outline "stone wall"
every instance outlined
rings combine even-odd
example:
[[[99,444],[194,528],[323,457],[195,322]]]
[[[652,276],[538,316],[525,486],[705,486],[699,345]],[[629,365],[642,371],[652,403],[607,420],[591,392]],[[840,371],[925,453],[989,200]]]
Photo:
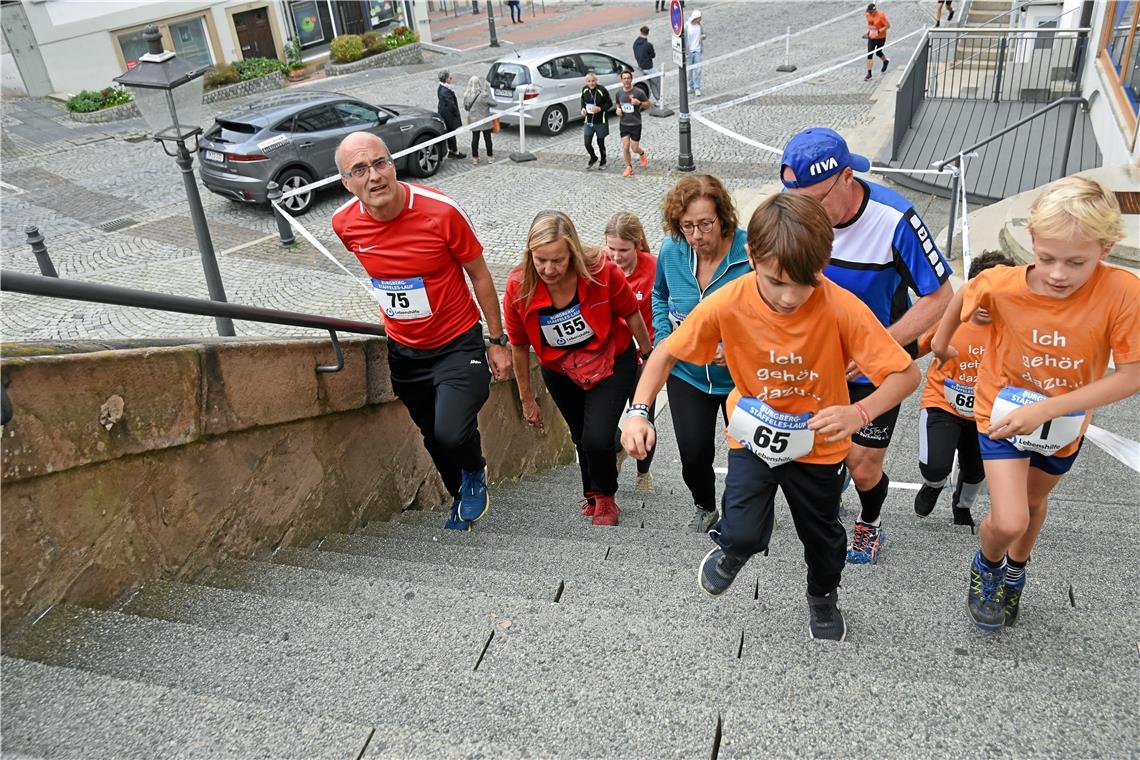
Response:
[[[3,430],[0,465],[4,493],[0,506],[0,599],[5,637],[18,622],[61,602],[106,607],[148,578],[187,579],[227,557],[262,558],[281,546],[307,544],[331,532],[350,532],[369,520],[383,520],[404,509],[435,509],[449,502],[416,428],[391,390],[383,339],[344,340],[345,367],[340,373],[316,374],[314,366],[334,360],[327,340],[241,341],[62,354],[52,347],[42,356],[24,347],[5,346],[0,372],[15,413]],[[492,482],[573,460],[573,446],[549,395],[540,396],[548,426],[544,435],[522,424],[515,384],[496,382],[479,419]],[[544,388],[535,368],[534,387]]]
[[[237,98],[284,88],[287,80],[283,72],[274,72],[263,76],[214,89],[204,94],[202,102],[207,104],[229,99]],[[72,120],[86,123],[103,123],[142,116],[133,101],[122,105],[87,113],[72,112],[68,114]]]
[[[325,67],[326,76],[337,76],[354,73],[373,68],[399,66],[422,63],[423,59],[421,43],[417,42],[399,48],[374,55],[347,64],[335,64],[330,61]]]

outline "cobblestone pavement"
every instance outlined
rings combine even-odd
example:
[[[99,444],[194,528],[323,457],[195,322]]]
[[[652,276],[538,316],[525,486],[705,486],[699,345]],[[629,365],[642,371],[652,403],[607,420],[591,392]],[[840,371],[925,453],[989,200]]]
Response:
[[[58,104],[33,99],[3,100],[3,142],[0,146],[0,265],[9,270],[37,272],[23,233],[26,224],[39,225],[60,276],[204,298],[207,294],[177,166],[145,134],[140,119],[95,126],[69,122]],[[472,215],[499,285],[518,261],[528,222],[539,209],[557,207],[569,211],[587,242],[600,242],[603,223],[616,210],[638,212],[655,247],[661,243],[660,201],[676,180],[677,118],[646,118],[643,143],[651,152],[651,166],[623,179],[616,132],[609,140],[610,170],[587,173],[578,128],[551,138],[527,131],[527,146],[539,160],[516,165],[505,158],[518,147],[518,129],[506,128],[494,137],[497,162],[491,165],[449,161],[429,183],[457,199]],[[707,66],[695,110],[798,77],[865,50],[860,10],[823,2],[721,2],[704,5],[707,60],[752,45],[783,32],[817,27],[793,39],[791,61],[800,67],[793,75],[774,72],[784,53],[782,40]],[[201,189],[228,297],[233,302],[375,322],[373,303],[365,290],[305,243],[286,250],[276,240],[274,219],[267,209],[236,204]],[[713,121],[756,140],[779,146],[802,127],[823,124],[848,132],[874,126],[876,98],[893,100],[893,83],[913,49],[915,37],[890,50],[892,69],[864,83],[862,62],[712,115]],[[0,325],[5,341],[210,336],[214,328],[212,319],[5,294]],[[484,48],[457,54],[428,54],[423,65],[307,82],[300,86],[343,92],[369,101],[435,107],[435,72],[446,66],[461,84],[471,75],[482,75],[501,52]],[[546,35],[545,42],[571,41],[599,47],[628,59],[637,27],[647,22],[661,62],[669,57],[668,17],[642,4],[570,7],[545,25],[527,22],[528,33]],[[718,174],[735,193],[754,193],[777,178],[776,157],[693,123],[693,151],[698,171]],[[336,188],[326,193],[301,222],[352,272],[362,271],[333,235],[328,220],[346,195]],[[884,3],[896,39],[928,23],[931,3]],[[945,226],[948,202],[909,193],[935,230]],[[239,335],[298,335],[297,328],[238,322]],[[667,99],[676,102],[676,74],[666,82]],[[214,106],[229,111],[242,101]],[[630,7],[644,8],[632,22]]]

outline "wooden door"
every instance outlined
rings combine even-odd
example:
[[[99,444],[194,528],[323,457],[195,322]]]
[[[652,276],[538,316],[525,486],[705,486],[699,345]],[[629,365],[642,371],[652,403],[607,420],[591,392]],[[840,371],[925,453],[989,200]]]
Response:
[[[279,56],[270,27],[267,8],[263,7],[249,11],[234,14],[233,19],[235,30],[237,34],[243,59],[258,57],[267,58],[275,58]]]

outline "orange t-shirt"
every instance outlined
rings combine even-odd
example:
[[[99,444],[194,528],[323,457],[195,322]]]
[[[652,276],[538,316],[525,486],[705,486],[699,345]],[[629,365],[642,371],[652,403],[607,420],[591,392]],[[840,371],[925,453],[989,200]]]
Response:
[[[785,316],[774,311],[761,299],[754,276],[738,278],[702,301],[667,340],[668,351],[680,359],[699,365],[711,362],[721,341],[727,366],[735,385],[726,403],[731,416],[743,396],[763,401],[778,412],[790,415],[814,414],[825,407],[850,404],[845,373],[850,360],[877,386],[890,374],[906,370],[912,359],[887,332],[866,305],[848,291],[821,276],[821,283],[797,311]],[[831,464],[844,460],[850,446],[850,438],[830,443],[817,435],[809,452],[795,460],[813,464]],[[743,446],[725,432],[731,448]]]
[[[974,394],[978,373],[989,337],[990,325],[976,325],[971,321],[962,324],[955,334],[951,344],[959,353],[951,366],[943,369],[937,359],[931,362],[926,374],[926,380],[920,400],[920,408],[937,408],[966,419],[973,420]],[[930,350],[930,343],[939,325],[937,323],[919,339],[919,352],[924,353]]]
[[[865,13],[866,20],[868,25],[868,39],[881,39],[885,38],[888,25],[888,21],[884,12],[878,10],[872,13]]]
[[[965,285],[961,317],[964,321],[979,307],[987,310],[993,321],[989,346],[976,385],[975,418],[979,431],[988,430],[994,398],[1004,386],[1015,386],[1053,398],[1104,377],[1111,352],[1117,365],[1140,361],[1140,280],[1127,271],[1100,263],[1088,282],[1068,298],[1059,299],[1032,292],[1026,280],[1030,266],[990,268]],[[1076,453],[1080,438],[1054,453],[1062,457]],[[1090,420],[1086,411],[1083,431]]]

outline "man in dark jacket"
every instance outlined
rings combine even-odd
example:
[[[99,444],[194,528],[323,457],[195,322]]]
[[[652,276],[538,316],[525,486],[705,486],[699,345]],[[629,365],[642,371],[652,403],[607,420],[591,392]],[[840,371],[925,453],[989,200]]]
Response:
[[[439,75],[439,85],[437,91],[438,104],[437,108],[439,115],[443,120],[447,131],[452,131],[462,126],[462,119],[457,97],[452,88],[452,77],[449,71],[442,71]],[[449,158],[460,159],[465,158],[467,155],[458,151],[456,138],[452,135],[446,141]]]
[[[597,163],[599,170],[604,170],[607,164],[604,140],[608,134],[607,113],[613,109],[613,101],[607,89],[603,86],[599,86],[596,74],[592,70],[585,76],[585,84],[581,96],[581,112],[584,118],[584,140],[589,159],[587,169],[592,169]],[[596,134],[600,163],[591,143]]]
[[[655,50],[653,44],[648,40],[649,26],[641,26],[639,35],[633,43],[633,54],[641,73],[650,77],[644,81],[648,87],[654,106],[660,107],[661,100],[660,79],[655,75],[654,68]]]

